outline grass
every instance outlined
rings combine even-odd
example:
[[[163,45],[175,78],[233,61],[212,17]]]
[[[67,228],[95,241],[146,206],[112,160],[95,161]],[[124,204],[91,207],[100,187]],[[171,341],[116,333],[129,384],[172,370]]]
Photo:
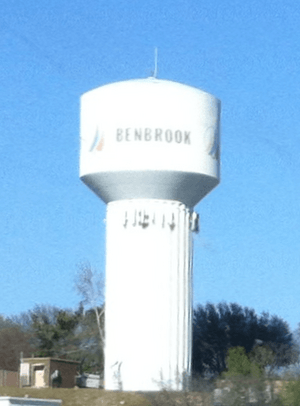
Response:
[[[190,406],[195,405],[200,406],[211,406],[211,397],[214,385],[203,379],[195,378],[192,383],[191,390],[181,392],[169,390],[164,384],[159,383],[160,391],[155,392],[145,392],[109,391],[102,389],[92,389],[74,388],[70,389],[54,388],[26,388],[0,387],[0,396],[25,397],[51,399],[58,399],[62,400],[62,406],[115,406],[119,405],[142,406],[174,406]]]
[[[162,386],[160,391],[148,392],[135,392],[107,391],[103,389],[82,389],[76,388],[72,389],[50,388],[26,388],[0,387],[0,396],[26,397],[50,399],[62,399],[62,406],[115,406],[119,405],[138,406],[202,406],[211,406],[212,392],[214,385],[205,380],[197,379],[191,388],[191,391],[182,391],[184,392],[170,391]]]
[[[62,400],[62,406],[116,406],[120,405],[137,406],[174,406],[185,406],[194,405],[211,406],[210,402],[211,394],[207,393],[191,392],[175,392],[164,390],[157,392],[123,392],[107,391],[100,389],[82,389],[38,388],[24,388],[0,387],[0,396],[25,397],[48,399],[58,399]]]
[[[0,396],[25,397],[27,395],[32,398],[53,399],[62,399],[62,406],[115,406],[119,405],[142,406],[149,406],[151,405],[148,400],[144,398],[139,394],[131,392],[116,392],[97,389],[72,389],[50,388],[24,388],[0,387]]]
[[[231,387],[231,390],[222,398],[222,406],[242,406],[248,404],[246,394],[250,386],[256,394],[257,405],[264,405],[266,400],[263,395],[264,391],[264,380],[242,379],[228,379],[224,380],[218,379],[211,381],[198,378],[192,382],[191,390],[181,392],[171,391],[163,387],[161,391],[157,392],[135,392],[107,391],[103,389],[82,389],[76,388],[72,389],[50,388],[24,388],[0,387],[0,396],[26,397],[50,399],[62,399],[62,406],[116,406],[120,405],[137,406],[213,406],[213,389],[218,388]],[[276,396],[268,403],[268,406],[282,405],[281,399]],[[267,383],[276,383],[268,379]]]
[[[211,400],[212,396],[211,393],[202,392],[204,393],[196,392],[175,392],[163,390],[159,392],[148,392],[143,394],[145,398],[149,400],[151,406],[212,406]]]

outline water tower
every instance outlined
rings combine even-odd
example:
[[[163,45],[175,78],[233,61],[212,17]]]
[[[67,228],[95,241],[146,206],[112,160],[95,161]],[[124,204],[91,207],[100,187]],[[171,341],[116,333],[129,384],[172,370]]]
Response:
[[[107,204],[106,237],[105,389],[110,390],[146,391],[159,390],[161,380],[175,390],[183,390],[185,380],[191,373],[192,323],[192,233],[198,229],[198,216],[192,208],[219,183],[219,145],[220,101],[208,93],[192,87],[170,81],[148,78],[109,84],[87,92],[81,97],[81,133],[80,178],[89,187]]]

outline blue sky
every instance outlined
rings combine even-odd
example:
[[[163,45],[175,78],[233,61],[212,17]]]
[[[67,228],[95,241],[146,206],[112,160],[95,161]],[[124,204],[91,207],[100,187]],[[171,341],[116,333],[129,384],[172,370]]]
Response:
[[[158,47],[158,78],[176,81],[201,88],[222,100],[222,160],[220,185],[195,208],[201,216],[201,233],[194,238],[194,303],[219,302],[223,300],[254,308],[258,314],[265,311],[283,318],[294,331],[300,321],[300,189],[299,185],[300,159],[299,103],[300,97],[300,7],[295,0],[251,1],[147,0],[91,0],[83,1],[49,0],[2,0],[0,18],[0,183],[0,271],[1,275],[0,314],[8,317],[33,308],[35,304],[48,304],[76,309],[80,299],[74,289],[74,278],[78,263],[88,260],[97,269],[105,271],[105,206],[79,179],[79,101],[82,94],[96,87],[112,82],[150,76],[154,68],[154,48]]]

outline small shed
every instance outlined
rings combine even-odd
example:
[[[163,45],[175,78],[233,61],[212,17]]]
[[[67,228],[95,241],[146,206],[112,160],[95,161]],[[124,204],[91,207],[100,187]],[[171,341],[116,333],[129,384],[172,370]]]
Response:
[[[20,387],[28,387],[45,388],[49,387],[72,388],[75,386],[75,378],[78,372],[80,362],[76,361],[61,359],[44,357],[42,358],[22,358],[20,366]]]

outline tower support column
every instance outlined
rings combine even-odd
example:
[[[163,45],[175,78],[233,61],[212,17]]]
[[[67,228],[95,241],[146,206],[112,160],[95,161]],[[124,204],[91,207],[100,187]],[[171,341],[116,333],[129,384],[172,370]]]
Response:
[[[192,325],[192,233],[191,229],[192,215],[191,210],[181,202],[169,200],[138,199],[136,200],[122,200],[110,202],[107,207],[106,230],[106,285],[105,316],[105,389],[110,390],[145,391],[160,390],[164,384],[174,390],[183,390],[187,378],[191,375]]]

